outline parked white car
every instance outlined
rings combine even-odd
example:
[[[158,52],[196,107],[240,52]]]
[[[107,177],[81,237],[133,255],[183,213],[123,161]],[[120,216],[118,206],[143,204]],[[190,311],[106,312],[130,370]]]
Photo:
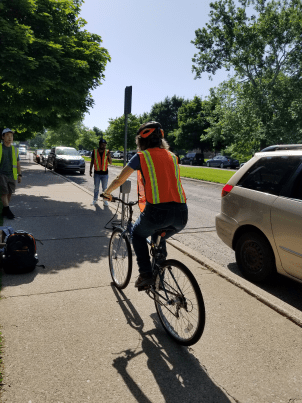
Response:
[[[224,187],[222,191],[221,213],[216,216],[216,228],[218,236],[231,248],[235,251],[237,264],[244,276],[251,281],[258,282],[267,280],[276,272],[296,280],[302,282],[302,144],[283,149],[281,145],[270,147],[268,151],[257,153],[236,172]]]
[[[113,158],[122,158],[123,157],[123,153],[119,151],[117,151],[113,153]]]

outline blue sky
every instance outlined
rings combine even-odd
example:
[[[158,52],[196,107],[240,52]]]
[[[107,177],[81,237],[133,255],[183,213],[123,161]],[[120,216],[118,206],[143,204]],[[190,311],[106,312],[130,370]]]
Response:
[[[227,78],[227,73],[222,71],[217,73],[210,82],[207,72],[203,74],[202,78],[195,80],[192,71],[192,58],[197,50],[194,45],[189,42],[195,38],[195,30],[204,27],[209,20],[210,4],[203,0],[95,0],[87,0],[82,6],[81,17],[87,21],[86,29],[101,36],[103,41],[102,45],[108,50],[112,60],[107,66],[105,72],[106,78],[102,85],[92,92],[95,103],[94,107],[90,109],[90,114],[85,115],[84,124],[90,128],[96,126],[104,131],[108,126],[108,120],[123,115],[124,105],[124,92],[126,86],[132,86],[132,114],[141,114],[149,111],[154,103],[162,101],[166,96],[171,97],[175,95],[190,99],[197,95],[204,99],[209,93],[209,88],[216,86]]]

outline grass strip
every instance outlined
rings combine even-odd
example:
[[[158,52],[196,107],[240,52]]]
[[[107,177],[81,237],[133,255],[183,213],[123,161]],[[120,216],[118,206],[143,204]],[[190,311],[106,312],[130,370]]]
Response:
[[[202,180],[212,182],[220,183],[224,184],[228,182],[228,181],[235,173],[236,172],[224,170],[220,170],[213,168],[192,168],[181,166],[180,167],[180,176],[189,178]]]
[[[184,177],[201,180],[225,184],[233,176],[235,172],[231,171],[224,170],[220,170],[213,168],[207,168],[197,167],[195,168],[191,167],[187,167],[180,165],[180,176]],[[112,159],[112,166],[118,166],[123,167],[123,160],[117,159]],[[83,157],[86,161],[90,162],[90,157]]]

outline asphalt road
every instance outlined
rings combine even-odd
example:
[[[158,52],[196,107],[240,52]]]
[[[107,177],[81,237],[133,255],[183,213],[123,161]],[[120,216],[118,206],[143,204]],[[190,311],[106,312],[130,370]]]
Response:
[[[225,268],[226,271],[230,271],[241,277],[241,274],[236,263],[235,252],[223,243],[217,235],[215,227],[215,216],[220,212],[221,200],[221,192],[223,185],[219,184],[209,183],[197,180],[182,178],[182,183],[188,200],[189,218],[187,226],[181,233],[174,236],[173,238],[197,251],[211,260]],[[302,284],[296,282],[282,276],[278,275],[274,281],[267,285],[258,285],[259,287],[302,312]],[[93,177],[89,177],[89,168],[90,164],[86,163],[86,174],[83,176],[77,173],[61,173],[71,180],[93,192],[94,187],[93,182]],[[131,191],[129,200],[137,200],[136,183],[136,173],[130,176],[131,184]],[[109,183],[113,180],[122,168],[110,166],[109,169]],[[113,194],[118,195],[117,189]],[[136,214],[140,213],[137,207]]]

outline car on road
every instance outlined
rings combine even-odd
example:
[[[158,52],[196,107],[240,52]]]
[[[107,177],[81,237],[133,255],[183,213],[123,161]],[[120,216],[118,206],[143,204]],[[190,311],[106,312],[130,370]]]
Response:
[[[180,164],[187,165],[197,165],[202,166],[204,162],[204,157],[202,153],[190,152],[192,153],[187,153],[184,157],[180,159]]]
[[[229,167],[235,169],[238,167],[239,167],[239,161],[228,156],[216,155],[213,159],[209,159],[206,163],[206,166],[209,167],[214,167],[227,168]]]
[[[277,272],[283,275],[302,282],[302,145],[297,145],[289,149],[282,150],[280,145],[276,151],[272,150],[258,152],[237,171],[222,189],[221,212],[216,217],[216,227],[217,233],[224,243],[234,250],[238,267],[247,279],[254,282],[260,282],[268,280]]]
[[[68,171],[78,171],[82,174],[85,174],[85,160],[81,157],[76,149],[71,147],[65,147],[61,146],[52,148],[48,156],[46,167],[53,170],[57,172],[61,170]]]
[[[38,149],[34,151],[33,154],[33,160],[38,163],[40,163],[41,155],[43,151],[43,149]]]
[[[19,155],[27,155],[27,148],[22,146],[19,146]]]
[[[52,149],[44,149],[40,155],[40,162],[42,166],[45,166],[47,162],[48,156],[51,150]]]
[[[117,151],[113,153],[112,157],[115,158],[123,158],[124,154],[124,153],[120,151]]]

